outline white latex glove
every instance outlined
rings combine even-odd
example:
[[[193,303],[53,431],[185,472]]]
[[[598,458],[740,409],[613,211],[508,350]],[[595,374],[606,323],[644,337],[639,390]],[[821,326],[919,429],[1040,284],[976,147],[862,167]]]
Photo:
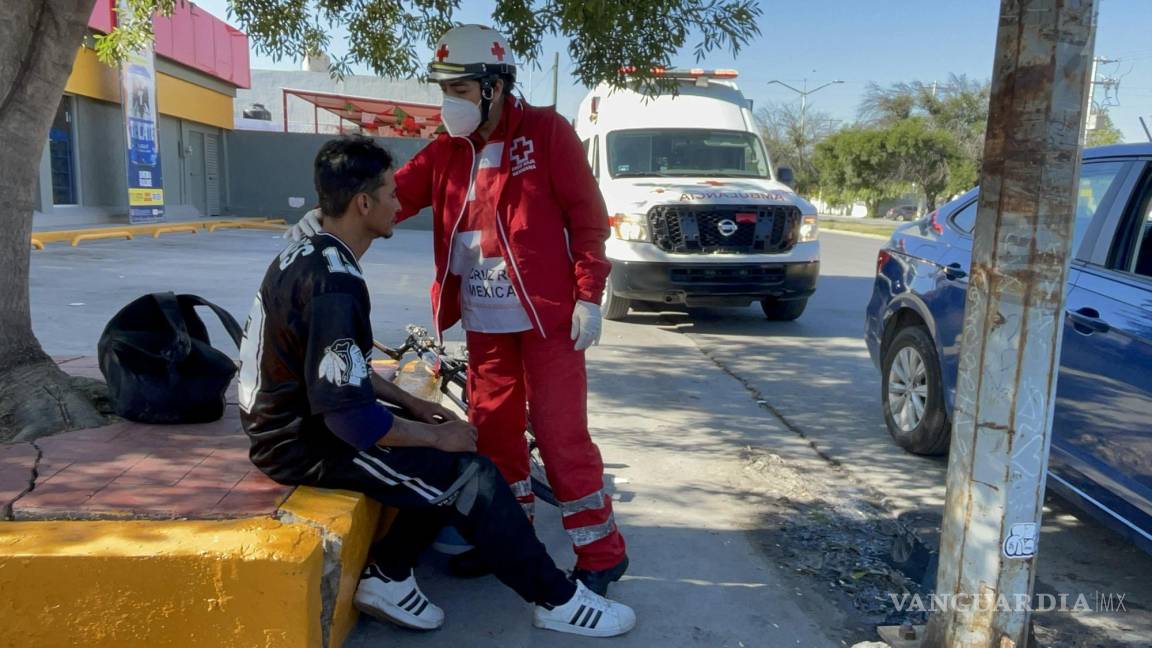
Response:
[[[323,231],[321,223],[321,212],[319,208],[308,211],[303,218],[286,231],[283,237],[294,241],[299,241],[304,238],[312,236]]]
[[[577,301],[574,308],[572,321],[571,338],[575,343],[575,349],[579,351],[586,349],[599,340],[602,326],[602,317],[600,305],[584,301]]]

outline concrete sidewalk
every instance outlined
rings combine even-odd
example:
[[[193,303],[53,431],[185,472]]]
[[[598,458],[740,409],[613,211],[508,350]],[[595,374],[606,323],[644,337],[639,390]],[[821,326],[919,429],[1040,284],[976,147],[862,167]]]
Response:
[[[818,647],[842,645],[828,627],[828,617],[811,611],[816,601],[805,601],[757,546],[756,530],[760,525],[761,501],[759,475],[746,469],[741,455],[745,446],[770,444],[779,451],[805,452],[805,444],[771,420],[739,383],[707,361],[687,338],[650,324],[608,324],[603,340],[590,352],[590,423],[606,464],[606,485],[613,494],[617,521],[628,543],[631,567],[624,579],[610,588],[609,595],[636,608],[639,624],[629,635],[611,640],[612,646],[663,647],[710,646]],[[445,575],[443,556],[430,551],[417,574],[425,593],[447,612],[447,623],[439,632],[417,633],[363,618],[347,643],[348,648],[367,648],[380,645],[497,647],[594,645],[590,640],[535,629],[531,625],[531,608],[492,577],[464,581]],[[575,562],[557,510],[538,502],[536,531],[563,569]],[[635,351],[642,338],[647,346],[642,356]]]

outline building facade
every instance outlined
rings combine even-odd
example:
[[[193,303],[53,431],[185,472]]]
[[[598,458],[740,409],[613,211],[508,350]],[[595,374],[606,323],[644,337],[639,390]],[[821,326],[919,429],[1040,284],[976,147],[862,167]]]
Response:
[[[177,3],[172,16],[154,18],[156,110],[159,116],[157,149],[160,157],[166,214],[173,219],[205,217],[224,213],[228,189],[227,158],[224,138],[233,125],[233,103],[238,89],[250,86],[248,36],[191,3]],[[91,47],[80,47],[42,157],[35,224],[36,228],[128,221],[127,133],[121,100],[120,70],[100,63]],[[114,0],[98,0],[89,23],[92,33],[107,33],[115,24]]]

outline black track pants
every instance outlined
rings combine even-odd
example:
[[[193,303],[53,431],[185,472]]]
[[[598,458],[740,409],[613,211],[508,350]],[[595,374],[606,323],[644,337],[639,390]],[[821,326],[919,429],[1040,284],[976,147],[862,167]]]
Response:
[[[355,455],[346,462],[328,462],[313,486],[359,491],[385,505],[397,508],[399,512],[389,532],[372,547],[372,559],[389,577],[404,578],[415,564],[420,553],[431,543],[439,529],[447,525],[455,526],[489,564],[497,577],[529,602],[556,605],[569,600],[575,587],[554,564],[504,479],[491,461],[473,453],[449,453],[429,448],[395,448],[373,447]]]

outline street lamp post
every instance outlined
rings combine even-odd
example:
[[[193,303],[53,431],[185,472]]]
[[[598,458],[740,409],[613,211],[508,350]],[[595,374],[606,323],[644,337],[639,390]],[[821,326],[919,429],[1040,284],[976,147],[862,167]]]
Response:
[[[799,162],[802,168],[805,163],[805,149],[807,144],[806,121],[806,115],[807,97],[822,89],[832,85],[843,84],[843,80],[835,80],[825,83],[810,90],[807,87],[807,79],[803,79],[803,89],[799,89],[780,80],[770,80],[767,84],[778,84],[798,94],[801,98],[800,119],[800,134],[801,140],[798,152],[799,156]]]
[[[807,79],[803,79],[803,89],[799,89],[779,80],[774,80],[767,82],[769,85],[774,84],[780,85],[798,94],[801,99],[800,119],[801,133],[803,134],[805,126],[805,121],[807,97],[822,89],[832,85],[845,83],[841,80],[834,80],[823,84],[810,90],[807,89]]]

